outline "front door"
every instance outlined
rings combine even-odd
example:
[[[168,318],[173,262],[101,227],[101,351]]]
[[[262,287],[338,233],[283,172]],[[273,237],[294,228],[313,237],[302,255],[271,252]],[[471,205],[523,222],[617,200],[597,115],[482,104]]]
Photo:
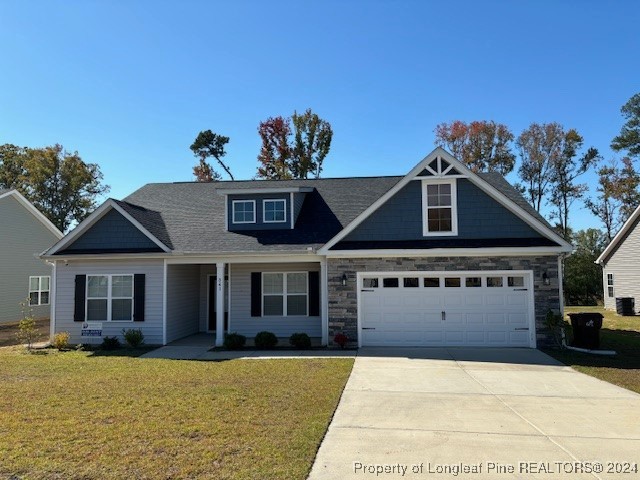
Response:
[[[217,278],[214,274],[208,277],[208,331],[216,331],[217,305],[216,299],[217,293],[216,282]],[[224,309],[224,332],[228,332],[228,277],[225,277],[225,286],[224,290],[225,294]]]

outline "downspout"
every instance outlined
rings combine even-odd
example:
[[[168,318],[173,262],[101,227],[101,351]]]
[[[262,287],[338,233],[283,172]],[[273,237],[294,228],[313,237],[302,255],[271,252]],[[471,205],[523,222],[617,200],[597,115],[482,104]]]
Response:
[[[56,307],[57,285],[57,265],[56,261],[45,260],[45,263],[52,267],[52,274],[50,288],[50,342],[52,342],[55,334]]]

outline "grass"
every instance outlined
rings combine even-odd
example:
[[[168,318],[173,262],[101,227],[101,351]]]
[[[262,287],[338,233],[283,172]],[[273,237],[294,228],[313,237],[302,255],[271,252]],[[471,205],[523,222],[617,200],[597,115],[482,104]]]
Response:
[[[353,359],[306,359],[238,360],[219,362],[180,361],[136,358],[127,349],[101,356],[96,352],[58,352],[51,349],[30,355],[19,347],[0,348],[0,478],[50,479],[125,478],[148,479],[210,478],[221,479],[305,479],[352,367]]]
[[[601,349],[615,350],[618,354],[614,357],[607,357],[585,354],[568,350],[562,351],[547,349],[545,352],[581,372],[634,391],[640,393],[640,316],[632,317],[622,317],[611,311],[605,310],[601,307],[566,307],[566,313],[579,312],[598,312],[603,314],[604,318],[601,333]],[[569,342],[571,339],[571,330],[570,323],[568,323]]]
[[[15,345],[19,344],[16,335],[18,332],[18,322],[14,322],[10,323],[0,323],[0,347]],[[48,341],[50,332],[49,327],[50,323],[48,318],[43,319],[36,319],[36,325],[38,330],[39,336],[36,341],[39,342]]]

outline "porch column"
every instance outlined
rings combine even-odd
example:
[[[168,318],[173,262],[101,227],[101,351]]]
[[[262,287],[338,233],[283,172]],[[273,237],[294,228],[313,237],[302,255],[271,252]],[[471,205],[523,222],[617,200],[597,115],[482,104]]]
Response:
[[[215,346],[222,346],[224,339],[224,314],[225,310],[224,305],[225,291],[224,293],[225,280],[225,263],[216,263],[216,333]]]
[[[323,346],[328,345],[329,341],[328,309],[328,286],[327,263],[327,257],[321,259],[320,266],[320,302],[321,306],[320,310],[321,316],[322,339],[321,342]]]

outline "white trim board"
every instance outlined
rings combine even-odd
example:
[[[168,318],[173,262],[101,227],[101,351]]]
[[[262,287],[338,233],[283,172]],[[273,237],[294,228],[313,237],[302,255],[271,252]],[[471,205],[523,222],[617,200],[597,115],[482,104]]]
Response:
[[[96,223],[110,211],[114,209],[119,213],[142,233],[166,253],[172,251],[145,228],[112,199],[108,199],[73,230],[47,251],[44,253],[44,257],[53,255],[78,238],[83,232],[87,230]]]
[[[632,214],[629,219],[625,222],[621,228],[614,237],[609,244],[597,259],[594,263],[602,265],[606,263],[606,259],[610,256],[618,245],[623,239],[631,229],[640,215],[640,205]]]
[[[440,147],[437,147],[414,167],[407,175],[359,215],[327,243],[319,249],[318,253],[325,255],[329,254],[331,248],[350,233],[376,210],[423,171],[432,161],[440,157],[452,165],[466,178],[521,219],[526,222],[534,229],[544,236],[559,244],[559,249],[564,252],[572,252],[573,246],[540,221],[469,169],[461,162]],[[439,178],[441,177],[419,177],[420,179]]]
[[[51,221],[30,202],[17,190],[12,189],[7,192],[0,194],[0,200],[12,196],[30,213],[48,229],[56,238],[61,239],[64,235]]]
[[[326,255],[327,258],[369,258],[392,257],[469,257],[480,256],[485,257],[520,256],[551,255],[557,255],[563,252],[562,247],[488,247],[486,248],[445,248],[423,249],[402,249],[386,250],[382,249],[356,250],[339,250],[329,251]]]

